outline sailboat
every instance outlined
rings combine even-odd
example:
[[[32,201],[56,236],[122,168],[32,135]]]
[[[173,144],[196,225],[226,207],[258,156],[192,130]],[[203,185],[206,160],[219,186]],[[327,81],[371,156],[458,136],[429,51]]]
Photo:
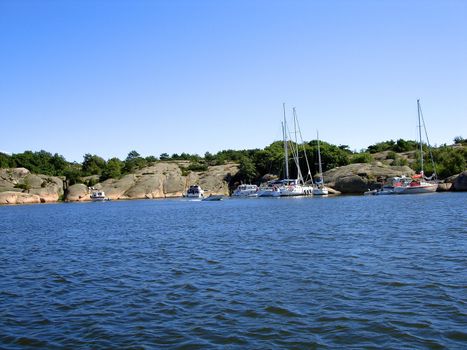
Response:
[[[420,104],[419,98],[417,101],[418,117],[420,157],[420,161],[421,167],[420,173],[413,176],[402,184],[402,186],[394,187],[394,192],[398,194],[407,194],[428,193],[432,193],[437,191],[438,185],[436,178],[436,172],[432,156],[430,150],[430,154],[434,172],[430,178],[426,178],[424,172],[424,166],[422,138],[421,128],[423,121],[423,125],[428,144],[428,147],[430,147],[423,117]]]
[[[279,197],[298,196],[311,195],[313,191],[313,187],[306,184],[301,172],[299,162],[299,152],[297,142],[295,142],[295,147],[291,144],[291,150],[295,164],[297,168],[297,178],[292,180],[289,176],[289,150],[288,131],[285,108],[285,104],[283,104],[284,118],[282,125],[283,140],[285,159],[285,178],[268,182],[265,186],[260,186],[258,193],[258,197]],[[295,110],[294,108],[294,127],[295,137],[297,134],[297,130],[298,121]],[[310,169],[308,173],[311,177]],[[308,160],[306,158],[307,163],[308,165]]]
[[[322,171],[322,166],[320,150],[320,147],[319,134],[317,130],[317,135],[318,155],[319,176],[319,180],[315,182],[315,186],[313,188],[313,195],[328,195],[329,192],[327,188],[325,187],[324,182]]]
[[[285,177],[282,181],[280,188],[279,186],[280,197],[292,196],[296,196],[311,195],[313,190],[313,186],[306,185],[301,172],[299,161],[299,153],[297,139],[295,143],[295,148],[291,142],[291,148],[293,157],[297,170],[297,179],[289,179],[288,140],[288,130],[286,118],[285,108],[285,104],[283,104],[284,113],[283,130],[284,142],[285,164]],[[296,138],[297,132],[296,128],[298,123],[296,113],[294,108],[294,128],[295,138]]]

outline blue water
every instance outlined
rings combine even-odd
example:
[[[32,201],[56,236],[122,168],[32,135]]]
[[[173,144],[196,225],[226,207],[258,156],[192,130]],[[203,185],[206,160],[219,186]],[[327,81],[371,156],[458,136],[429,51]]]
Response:
[[[396,348],[416,349],[467,348],[467,193],[401,196],[227,200],[220,202],[198,202],[179,200],[157,200],[17,206],[0,206],[0,349],[112,348],[139,349],[231,349]]]

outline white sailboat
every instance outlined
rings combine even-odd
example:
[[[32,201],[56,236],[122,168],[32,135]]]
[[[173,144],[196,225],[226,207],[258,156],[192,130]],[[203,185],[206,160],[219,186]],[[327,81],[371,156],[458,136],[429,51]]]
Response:
[[[324,180],[322,172],[322,166],[320,150],[320,147],[319,134],[317,130],[317,135],[318,155],[319,179],[316,181],[314,186],[313,189],[313,195],[328,195],[329,191],[328,190],[324,184]]]
[[[284,115],[283,128],[284,145],[285,161],[285,178],[281,180],[281,184],[279,187],[279,196],[283,197],[292,196],[298,196],[311,195],[313,190],[313,186],[306,185],[301,172],[299,163],[298,148],[294,149],[292,144],[292,152],[295,164],[297,168],[297,179],[289,179],[288,140],[288,130],[287,125],[285,108],[285,104],[283,104]],[[298,123],[294,108],[294,127],[295,137],[297,134],[296,128]],[[296,141],[295,144],[298,147]]]
[[[432,156],[430,150],[430,154],[434,172],[430,178],[426,178],[424,172],[423,148],[422,139],[421,126],[422,128],[422,121],[425,132],[425,134],[428,143],[428,147],[430,147],[425,125],[422,113],[419,98],[417,101],[418,117],[420,157],[420,161],[421,167],[420,173],[413,176],[411,180],[404,182],[402,186],[393,187],[396,194],[409,194],[428,193],[432,193],[437,191],[438,185],[436,178],[436,172]],[[429,180],[434,179],[434,182]]]

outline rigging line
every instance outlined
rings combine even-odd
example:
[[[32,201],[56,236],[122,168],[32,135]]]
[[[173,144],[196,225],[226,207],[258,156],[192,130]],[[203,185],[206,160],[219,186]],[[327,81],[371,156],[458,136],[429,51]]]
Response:
[[[303,177],[301,171],[299,161],[299,155],[298,146],[297,142],[295,142],[295,146],[292,142],[290,143],[291,147],[293,156],[297,169],[297,178],[303,182],[304,183]],[[297,134],[296,129],[296,121],[295,108],[293,108],[294,125],[294,129],[295,139]],[[292,140],[291,134],[289,130],[289,139]]]
[[[306,181],[308,181],[308,177],[310,178],[311,182],[312,185],[313,183],[313,178],[311,175],[311,170],[308,159],[307,154],[305,147],[305,144],[303,139],[299,122],[298,117],[297,118],[297,124],[299,136],[300,136],[300,140],[303,146],[303,150],[306,163],[307,167],[307,174]],[[296,113],[295,107],[294,109],[294,116],[298,115]]]
[[[420,108],[420,112],[422,123],[427,141],[430,158],[432,164],[433,170],[434,176],[435,174],[435,180],[437,177],[436,170],[433,156],[429,139],[426,127],[422,110],[421,105],[418,107]]]

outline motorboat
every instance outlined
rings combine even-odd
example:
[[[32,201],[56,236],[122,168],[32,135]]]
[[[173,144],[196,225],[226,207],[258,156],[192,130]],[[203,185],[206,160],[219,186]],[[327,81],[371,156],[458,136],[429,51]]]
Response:
[[[382,184],[381,188],[377,189],[369,190],[365,192],[364,191],[364,195],[391,195],[396,194],[395,188],[399,188],[405,186],[410,182],[410,179],[403,175],[404,176],[389,178],[386,182]]]
[[[202,201],[219,201],[223,200],[224,196],[222,195],[214,195],[212,194],[207,197],[203,198]]]
[[[105,196],[105,191],[95,190],[91,193],[90,197],[92,201],[97,202],[105,201],[109,201],[110,199]]]
[[[259,189],[257,185],[245,184],[240,184],[235,190],[232,194],[232,196],[239,197],[257,197]]]
[[[188,189],[186,193],[186,197],[189,198],[195,198],[200,199],[204,198],[204,190],[198,185],[191,185]]]
[[[272,180],[274,181],[269,181],[264,185],[260,186],[258,190],[258,197],[279,197],[280,195],[280,188],[282,184],[281,180]]]

